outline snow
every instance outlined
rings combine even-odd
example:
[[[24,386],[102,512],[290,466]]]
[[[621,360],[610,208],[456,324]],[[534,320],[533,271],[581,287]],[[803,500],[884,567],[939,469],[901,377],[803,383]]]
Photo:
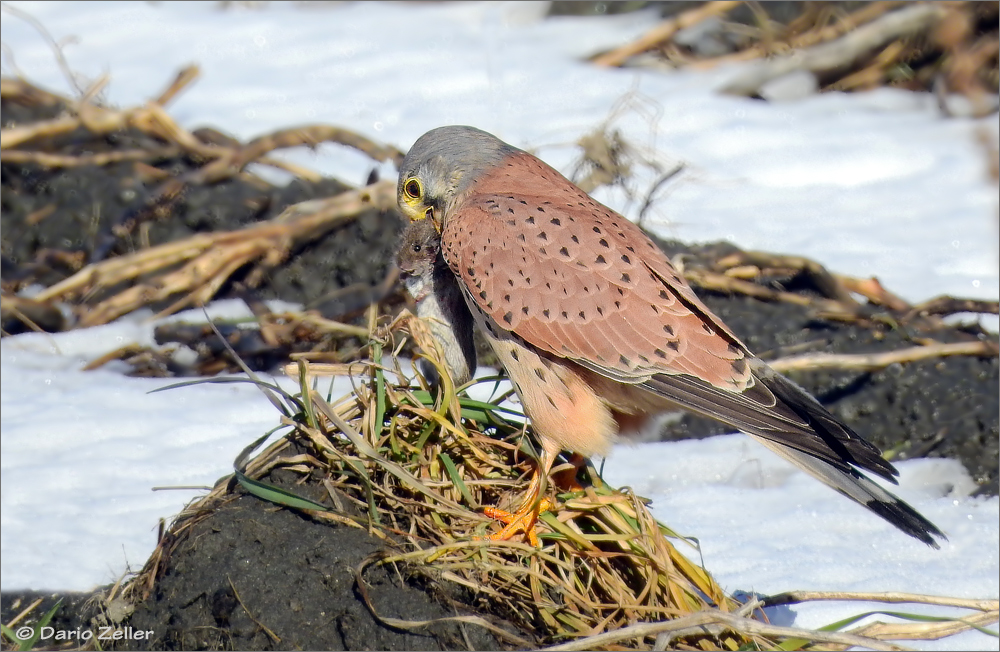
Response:
[[[254,10],[210,4],[13,2],[48,28],[85,86],[105,72],[111,77],[104,97],[116,106],[133,106],[157,94],[180,67],[197,61],[203,76],[168,108],[185,128],[213,125],[245,140],[281,127],[317,122],[334,123],[405,149],[425,130],[448,123],[473,124],[536,153],[568,174],[580,150],[571,144],[604,123],[623,132],[638,156],[665,169],[683,161],[684,175],[664,188],[644,223],[662,235],[692,241],[730,240],[745,248],[807,255],[840,273],[878,277],[887,288],[914,302],[941,294],[996,299],[1000,291],[997,239],[997,187],[989,180],[978,132],[997,142],[997,120],[941,119],[931,97],[896,90],[811,96],[794,102],[766,103],[715,94],[735,68],[699,73],[596,69],[579,58],[631,40],[655,22],[650,12],[600,18],[541,19],[546,6],[538,3],[399,4],[339,3],[307,6],[275,3]],[[54,335],[26,334],[0,342],[0,428],[2,432],[0,538],[3,589],[87,590],[140,566],[155,544],[158,520],[175,514],[198,490],[151,491],[152,487],[210,485],[227,473],[241,448],[278,423],[273,409],[251,385],[205,385],[149,394],[173,380],[127,378],[115,364],[90,373],[80,370],[86,362],[130,342],[152,343],[149,313],[136,313],[107,326]],[[916,592],[996,599],[1000,591],[1000,500],[968,497],[973,483],[959,463],[943,459],[903,462],[899,494],[950,535],[940,551],[928,549],[789,466],[742,434],[701,441],[618,446],[607,462],[606,477],[652,499],[656,516],[700,542],[705,564],[727,589],[769,593],[794,589]],[[2,22],[3,68],[58,92],[72,91],[46,43],[31,26],[6,11]],[[326,144],[316,151],[296,150],[286,158],[355,184],[363,182],[374,163],[356,152]],[[822,625],[876,606],[809,604],[772,614],[780,624]],[[596,197],[636,219],[642,198],[660,173],[637,158],[632,201],[619,189],[597,191]],[[921,649],[997,649],[997,640],[975,632],[937,642],[917,642]],[[211,307],[218,316],[243,314],[241,305],[226,301]],[[905,606],[896,610],[941,614],[948,610]]]

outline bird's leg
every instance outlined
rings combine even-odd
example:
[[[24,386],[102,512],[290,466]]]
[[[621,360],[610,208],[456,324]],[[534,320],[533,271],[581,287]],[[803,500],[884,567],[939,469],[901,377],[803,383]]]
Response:
[[[487,537],[490,540],[509,540],[519,533],[524,532],[531,545],[538,545],[538,539],[535,530],[536,523],[541,512],[549,509],[553,506],[551,501],[543,495],[547,477],[558,453],[558,448],[554,449],[550,446],[543,446],[543,454],[535,474],[532,479],[522,504],[516,513],[512,513],[496,508],[489,507],[484,510],[485,514],[490,517],[505,523],[505,527],[500,531]]]
[[[556,487],[557,493],[566,492],[583,491],[583,486],[576,480],[580,470],[586,465],[586,458],[578,453],[572,453],[568,463],[570,468],[565,468],[565,463],[561,469],[551,473],[550,477],[554,486]]]

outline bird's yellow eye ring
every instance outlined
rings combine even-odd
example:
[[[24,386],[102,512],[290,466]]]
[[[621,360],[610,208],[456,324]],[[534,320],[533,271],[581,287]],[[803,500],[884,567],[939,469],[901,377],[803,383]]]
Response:
[[[408,198],[416,200],[421,198],[423,194],[422,184],[415,178],[411,177],[405,181],[403,188],[404,193]]]

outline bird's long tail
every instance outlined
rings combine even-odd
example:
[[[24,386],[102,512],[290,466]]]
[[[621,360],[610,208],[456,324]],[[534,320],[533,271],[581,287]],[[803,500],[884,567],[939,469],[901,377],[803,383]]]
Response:
[[[898,471],[880,455],[880,451],[840,421],[807,392],[756,358],[750,361],[754,382],[742,392],[730,392],[688,375],[658,375],[643,384],[649,390],[685,408],[724,422],[757,439],[773,451],[824,483],[867,508],[907,534],[935,548],[939,547],[934,537],[946,539],[945,535],[932,523],[909,505],[868,478],[861,471],[873,473],[895,484]]]

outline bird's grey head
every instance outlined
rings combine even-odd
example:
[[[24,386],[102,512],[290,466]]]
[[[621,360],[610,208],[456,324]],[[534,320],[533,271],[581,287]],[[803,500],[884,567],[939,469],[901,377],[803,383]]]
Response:
[[[419,220],[433,214],[436,226],[440,229],[456,197],[460,195],[484,172],[496,166],[508,155],[518,151],[487,132],[468,126],[445,126],[428,131],[417,140],[406,155],[401,165],[397,191],[397,201],[402,212],[411,220]]]

